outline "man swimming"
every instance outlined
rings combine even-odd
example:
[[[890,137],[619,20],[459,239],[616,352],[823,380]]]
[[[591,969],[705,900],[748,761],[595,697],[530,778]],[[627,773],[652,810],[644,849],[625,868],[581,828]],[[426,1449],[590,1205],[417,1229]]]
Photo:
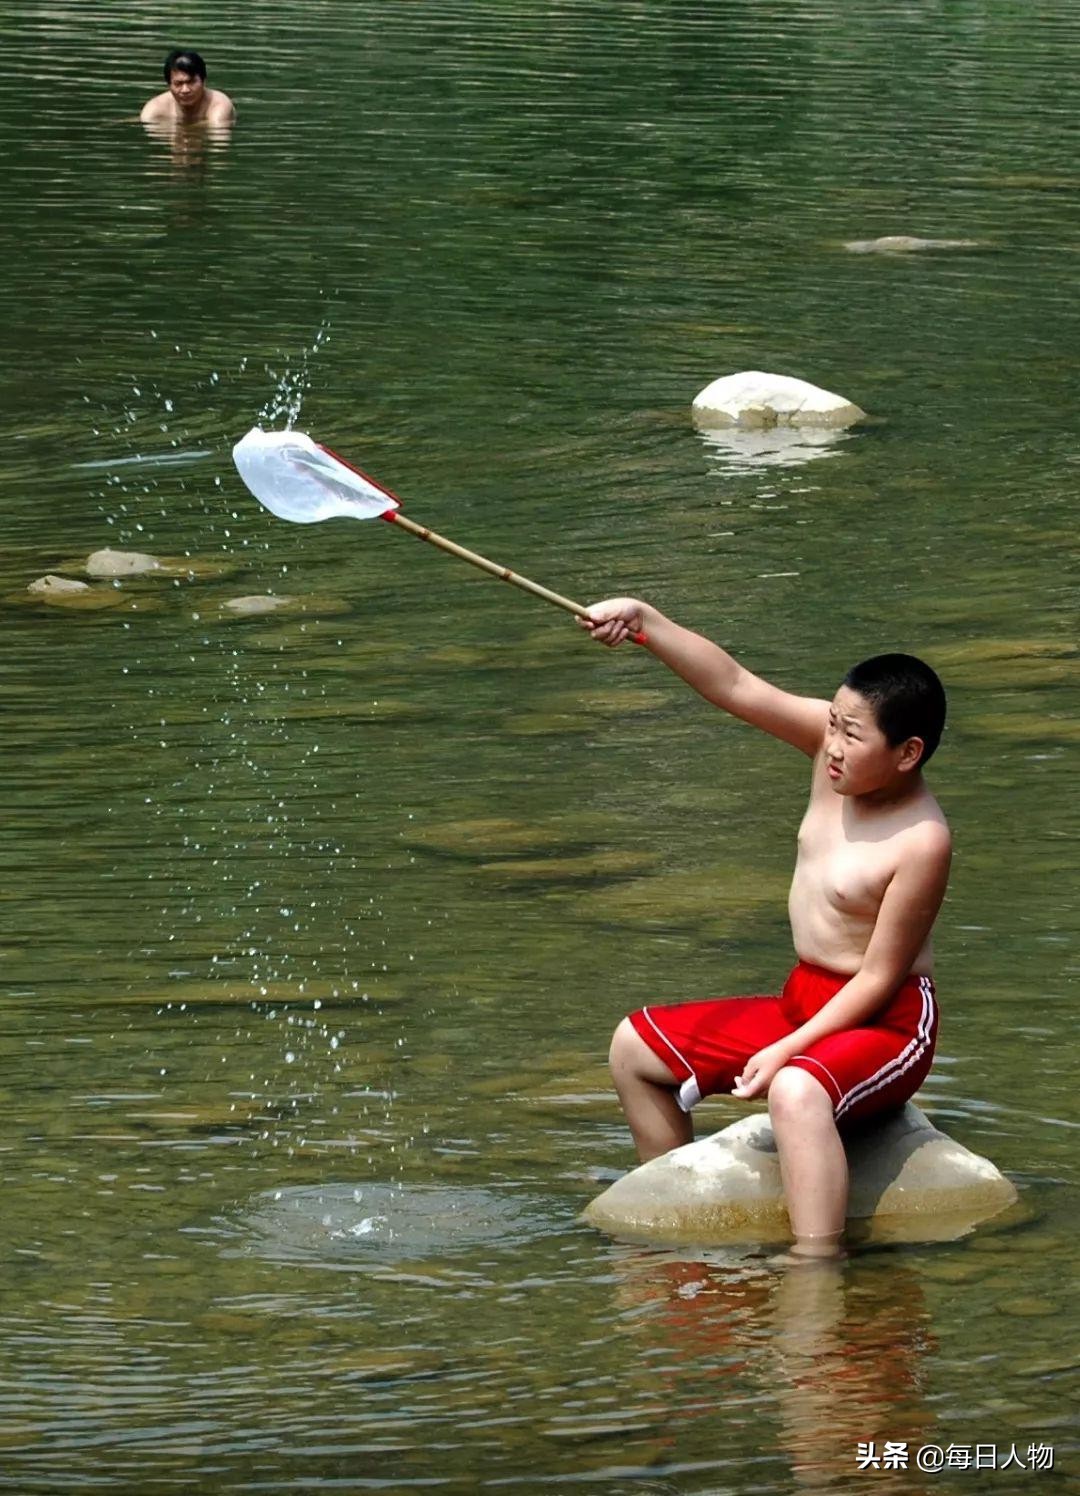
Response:
[[[224,92],[206,87],[206,64],[196,51],[176,49],[170,52],[163,65],[163,77],[169,88],[151,99],[143,106],[139,118],[145,124],[205,123],[212,125],[231,125],[235,119],[235,108],[230,98]]]

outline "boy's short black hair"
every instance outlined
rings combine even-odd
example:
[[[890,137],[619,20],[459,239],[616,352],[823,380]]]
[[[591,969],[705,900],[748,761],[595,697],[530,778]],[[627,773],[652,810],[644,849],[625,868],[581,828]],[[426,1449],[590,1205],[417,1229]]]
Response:
[[[169,53],[164,62],[163,71],[164,81],[171,82],[171,73],[175,70],[196,76],[205,82],[206,76],[206,65],[200,54],[190,49],[175,49]]]
[[[912,737],[919,737],[924,745],[919,767],[928,762],[939,743],[946,719],[946,696],[941,681],[934,670],[917,657],[901,653],[887,653],[870,658],[852,667],[844,678],[843,684],[863,697],[871,707],[877,724],[891,746],[895,747]]]

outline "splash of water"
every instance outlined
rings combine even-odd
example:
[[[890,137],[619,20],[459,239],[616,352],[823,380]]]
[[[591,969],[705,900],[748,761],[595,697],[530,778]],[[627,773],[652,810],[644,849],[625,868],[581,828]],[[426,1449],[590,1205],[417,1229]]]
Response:
[[[283,422],[286,429],[291,429],[298,420],[304,399],[311,385],[310,365],[314,358],[329,339],[329,317],[324,317],[310,347],[304,348],[295,364],[287,364],[282,373],[267,366],[267,373],[277,381],[276,387],[259,412],[257,424],[264,427],[277,427]]]
[[[510,1248],[566,1230],[571,1223],[565,1202],[510,1190],[448,1185],[352,1184],[333,1182],[315,1186],[280,1187],[257,1195],[232,1219],[217,1217],[215,1224],[223,1238],[223,1256],[256,1255],[267,1260],[341,1269],[363,1266],[366,1261],[394,1261]]]

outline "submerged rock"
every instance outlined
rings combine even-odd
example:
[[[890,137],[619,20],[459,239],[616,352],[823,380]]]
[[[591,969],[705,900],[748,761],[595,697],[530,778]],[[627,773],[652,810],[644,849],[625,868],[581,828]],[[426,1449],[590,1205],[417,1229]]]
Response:
[[[593,890],[582,895],[577,908],[581,917],[648,930],[685,929],[700,931],[716,926],[730,928],[731,921],[744,912],[782,907],[788,892],[791,874],[759,867],[713,867],[708,869],[654,874],[615,888]]]
[[[543,858],[521,858],[480,863],[480,871],[510,885],[532,882],[551,883],[587,882],[632,877],[646,871],[659,860],[658,854],[640,850],[625,850],[609,849],[581,855]]]
[[[1080,720],[1073,714],[1043,712],[1038,714],[1025,711],[1011,716],[1000,712],[965,718],[965,730],[1000,739],[1007,743],[1029,745],[1033,748],[1044,750],[1048,742],[1080,743]]]
[[[695,397],[692,408],[694,420],[700,426],[708,428],[739,427],[752,430],[762,430],[777,426],[843,428],[865,418],[865,412],[847,399],[797,378],[758,371],[745,371],[716,379]]]
[[[662,689],[617,687],[587,690],[578,689],[553,693],[539,702],[539,708],[556,712],[574,712],[604,717],[637,718],[645,713],[665,709],[674,699],[670,693]]]
[[[425,851],[486,863],[498,859],[536,855],[552,849],[566,849],[584,845],[609,831],[610,823],[603,817],[586,813],[573,816],[553,816],[540,823],[528,823],[509,818],[486,817],[446,822],[418,828],[410,833],[407,844]]]
[[[1012,686],[1029,689],[1033,686],[1080,682],[1080,653],[1071,640],[1050,638],[1017,639],[1003,638],[976,638],[941,646],[932,651],[934,666],[952,683],[993,689]]]
[[[123,609],[130,606],[126,600],[113,589],[94,587],[86,583],[54,574],[48,574],[28,584],[24,594],[10,599],[15,602],[37,602],[51,606],[86,612]]]
[[[68,598],[89,592],[91,590],[89,584],[53,574],[48,574],[30,583],[27,588],[28,593],[49,599]]]
[[[589,1205],[583,1215],[590,1224],[615,1235],[639,1240],[700,1245],[783,1239],[789,1231],[777,1155],[768,1115],[761,1112],[636,1168],[609,1187]],[[879,1241],[935,1241],[956,1239],[1017,1201],[1017,1191],[993,1164],[939,1131],[919,1109],[909,1102],[902,1110],[846,1139],[851,1179],[848,1221],[860,1223],[857,1236]]]
[[[224,602],[223,606],[233,613],[242,616],[262,616],[292,605],[296,600],[293,596],[260,595],[247,595],[230,599]]]
[[[960,179],[963,185],[978,188],[1038,191],[1080,191],[1080,177],[1056,174],[1036,173],[1011,173],[985,177],[965,178]]]
[[[148,554],[103,548],[91,554],[86,560],[86,575],[97,578],[116,578],[149,574],[162,569],[160,560]]]
[[[979,241],[964,239],[945,239],[925,238],[903,235],[891,235],[869,240],[847,241],[843,247],[851,253],[909,254],[929,251],[978,249],[984,247]]]
[[[509,735],[528,738],[580,736],[587,735],[592,729],[592,722],[579,713],[546,711],[538,711],[505,717],[502,729]]]

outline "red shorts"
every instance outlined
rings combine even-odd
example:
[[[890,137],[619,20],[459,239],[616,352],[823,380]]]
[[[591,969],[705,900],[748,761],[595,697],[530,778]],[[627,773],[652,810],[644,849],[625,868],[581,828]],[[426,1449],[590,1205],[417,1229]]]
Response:
[[[794,967],[780,995],[722,998],[645,1008],[629,1016],[636,1032],[676,1076],[679,1107],[688,1112],[705,1095],[730,1091],[746,1062],[759,1050],[793,1033],[848,982],[851,977],[802,962]],[[864,1117],[900,1106],[918,1090],[930,1070],[937,1036],[938,1012],[932,980],[925,976],[910,976],[869,1025],[829,1034],[787,1062],[816,1076],[831,1097],[837,1121]]]

